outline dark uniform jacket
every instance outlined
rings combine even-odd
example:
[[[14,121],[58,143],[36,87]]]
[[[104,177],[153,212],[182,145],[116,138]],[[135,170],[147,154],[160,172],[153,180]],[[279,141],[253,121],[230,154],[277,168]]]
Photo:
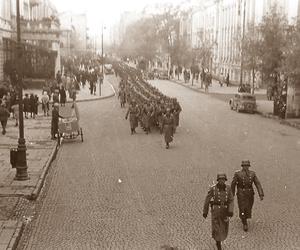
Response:
[[[212,237],[217,241],[221,241],[225,240],[228,234],[229,224],[228,216],[233,216],[234,200],[233,195],[231,189],[229,185],[225,185],[224,189],[219,188],[218,184],[212,186],[209,190],[204,203],[203,214],[208,215],[209,205],[211,205],[212,232]]]
[[[259,196],[264,196],[263,190],[261,185],[254,171],[246,171],[242,169],[235,172],[232,183],[231,182],[231,187],[233,195],[235,195],[235,189],[237,186],[237,194],[241,193],[242,192],[248,192],[254,194],[253,186],[253,182],[254,183],[257,189]]]
[[[252,209],[254,202],[254,196],[253,183],[254,183],[258,191],[260,197],[264,196],[263,190],[259,181],[254,171],[246,171],[242,169],[243,170],[236,171],[234,175],[233,180],[231,184],[231,187],[233,195],[235,194],[235,189],[237,186],[237,198],[239,210],[239,217],[242,219],[248,219],[252,217]]]

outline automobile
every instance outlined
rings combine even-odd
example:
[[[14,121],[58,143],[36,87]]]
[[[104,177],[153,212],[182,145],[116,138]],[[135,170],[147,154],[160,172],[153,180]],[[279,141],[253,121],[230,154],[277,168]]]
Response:
[[[105,64],[104,66],[105,74],[113,74],[113,72],[114,74],[113,69],[111,64]]]
[[[256,99],[254,95],[249,93],[236,93],[234,97],[230,99],[229,103],[231,110],[235,110],[238,112],[245,111],[243,112],[255,113],[256,111],[257,106],[256,103]]]
[[[168,71],[164,70],[162,70],[158,72],[158,78],[164,80],[169,80],[169,78]]]

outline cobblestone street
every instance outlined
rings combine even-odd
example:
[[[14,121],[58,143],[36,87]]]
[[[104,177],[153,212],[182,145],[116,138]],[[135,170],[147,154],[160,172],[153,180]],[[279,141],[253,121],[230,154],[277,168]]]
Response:
[[[215,249],[215,244],[211,238],[210,215],[205,221],[202,217],[202,207],[208,188],[215,180],[219,171],[225,172],[231,181],[234,171],[238,169],[242,159],[249,159],[263,186],[265,193],[265,200],[261,202],[256,198],[249,232],[245,233],[238,217],[237,203],[235,199],[235,213],[230,223],[229,237],[224,243],[224,249],[231,250],[249,249],[300,250],[299,234],[300,230],[299,204],[297,184],[300,164],[298,154],[300,147],[300,138],[298,130],[255,115],[241,114],[230,111],[224,102],[190,90],[167,81],[157,81],[153,83],[165,93],[178,98],[183,109],[179,128],[169,150],[164,149],[163,137],[156,130],[147,135],[139,128],[136,135],[130,135],[129,123],[125,119],[125,109],[121,109],[117,98],[113,98],[91,103],[80,103],[79,108],[85,141],[64,142],[50,171],[43,194],[36,207],[37,217],[31,223],[30,228],[23,236],[18,249],[160,249],[172,246],[181,249]]]

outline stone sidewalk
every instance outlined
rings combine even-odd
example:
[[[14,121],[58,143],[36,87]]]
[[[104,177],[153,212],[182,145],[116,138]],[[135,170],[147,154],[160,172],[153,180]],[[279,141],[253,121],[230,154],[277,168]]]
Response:
[[[264,117],[269,118],[276,120],[282,124],[294,127],[300,129],[300,119],[282,119],[277,116],[273,116],[273,101],[268,101],[266,97],[266,89],[258,89],[254,91],[257,98],[257,113]],[[204,88],[201,88],[200,80],[192,82],[191,80],[187,83],[180,79],[171,79],[172,82],[176,83],[199,92],[206,94],[227,96],[229,100],[233,95],[237,93],[238,87],[231,85],[227,87],[223,84],[222,88],[217,81],[213,80],[212,84],[213,85],[209,86],[208,92],[205,92]]]
[[[18,127],[14,126],[14,121],[11,117],[8,122],[6,135],[0,135],[0,250],[5,249],[15,249],[18,239],[22,232],[24,225],[24,221],[9,220],[12,214],[12,210],[14,209],[20,198],[25,198],[31,200],[37,199],[42,187],[48,170],[51,163],[55,156],[59,146],[56,141],[51,140],[50,130],[51,124],[51,117],[44,117],[39,107],[39,115],[34,119],[24,119],[24,131],[27,149],[27,160],[29,180],[23,181],[18,181],[14,180],[16,170],[11,167],[10,162],[10,148],[17,148],[19,133]],[[99,89],[97,85],[97,95],[90,94],[87,86],[79,91],[77,97],[77,102],[103,99],[114,96],[115,92],[111,84],[105,79],[101,89],[101,97],[99,94]],[[41,90],[28,89],[23,93],[33,93],[41,96]],[[70,102],[65,107],[71,107]]]

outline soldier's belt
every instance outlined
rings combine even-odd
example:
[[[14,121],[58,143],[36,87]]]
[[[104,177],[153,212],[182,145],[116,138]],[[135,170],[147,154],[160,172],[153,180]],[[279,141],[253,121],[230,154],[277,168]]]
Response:
[[[212,202],[211,205],[223,206],[227,206],[229,204],[226,202]]]
[[[238,189],[253,189],[253,187],[251,186],[237,186]]]

